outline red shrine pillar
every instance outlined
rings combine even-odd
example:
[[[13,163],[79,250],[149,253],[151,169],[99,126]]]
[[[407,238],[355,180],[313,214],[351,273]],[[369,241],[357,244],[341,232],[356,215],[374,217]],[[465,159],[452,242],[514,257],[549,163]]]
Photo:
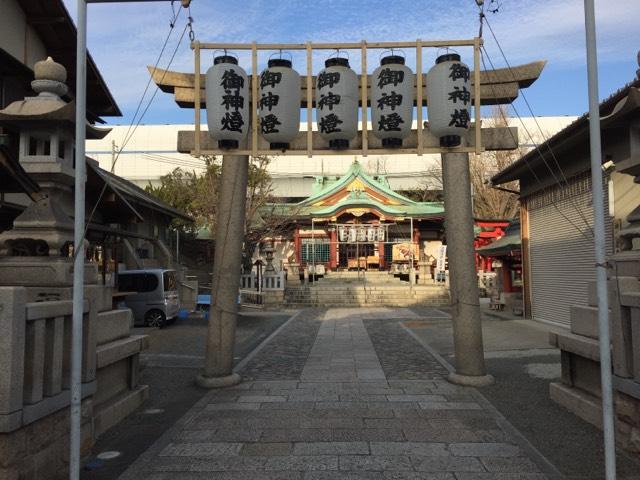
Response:
[[[333,228],[330,232],[329,258],[329,267],[332,271],[336,270],[337,266],[337,231]]]
[[[300,266],[302,262],[301,255],[301,242],[300,237],[299,228],[296,228],[294,232],[294,246],[296,261]]]
[[[507,261],[503,260],[502,262],[502,266],[501,270],[502,274],[503,290],[505,293],[509,293],[513,292],[513,288],[511,276],[511,266]]]

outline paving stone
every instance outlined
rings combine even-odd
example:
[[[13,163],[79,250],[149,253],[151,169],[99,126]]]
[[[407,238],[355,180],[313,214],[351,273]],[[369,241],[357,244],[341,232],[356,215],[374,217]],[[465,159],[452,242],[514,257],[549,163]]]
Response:
[[[404,435],[408,441],[427,442],[444,442],[448,443],[457,442],[475,442],[480,441],[477,432],[470,429],[423,426],[422,428],[408,427],[403,429]]]
[[[304,418],[300,419],[300,428],[343,428],[354,429],[363,428],[365,420],[359,417],[351,418],[346,418],[343,417],[339,418]]]
[[[359,455],[345,455],[339,457],[340,470],[354,471],[365,470],[380,471],[395,470],[399,471],[406,470],[413,470],[411,459],[407,456],[402,456],[398,455],[394,456],[384,455],[371,456]]]
[[[307,472],[304,477],[304,480],[383,480],[384,478],[382,472],[346,472],[336,471],[326,472],[317,471],[313,472]]]
[[[200,458],[170,457],[156,457],[150,467],[153,472],[201,472],[250,471],[263,471],[268,457],[219,456],[204,459]]]
[[[218,403],[208,404],[205,406],[205,410],[257,410],[261,407],[259,402],[250,403],[246,402],[240,403],[235,402],[233,403]]]
[[[444,396],[440,395],[420,394],[404,394],[402,395],[388,395],[387,398],[390,402],[446,402],[447,400]]]
[[[159,455],[162,457],[172,456],[193,457],[213,456],[222,455],[237,455],[242,447],[242,444],[238,443],[228,443],[217,442],[213,443],[172,443],[163,449]]]
[[[447,451],[447,445],[443,443],[415,442],[394,442],[387,441],[383,442],[371,442],[370,445],[371,455],[398,455],[421,456],[436,456],[449,455]]]
[[[540,473],[499,473],[491,472],[489,473],[456,473],[457,480],[547,480],[547,476]]]
[[[304,472],[285,471],[279,472],[258,472],[254,471],[246,472],[235,471],[233,472],[199,472],[182,473],[178,472],[164,473],[157,473],[144,477],[144,480],[304,480]]]
[[[260,441],[267,442],[311,442],[332,441],[332,431],[329,429],[265,429],[261,432]]]
[[[272,470],[293,470],[298,471],[321,470],[338,470],[338,456],[293,456],[272,457],[268,459],[264,467],[265,471]]]
[[[262,430],[238,429],[210,429],[203,426],[203,430],[185,430],[178,438],[183,441],[220,442],[252,442],[257,441],[261,438]]]
[[[443,377],[448,373],[400,325],[398,318],[414,318],[402,309],[365,308],[356,310],[336,309],[305,312],[283,330],[250,361],[242,372],[248,381],[235,387],[208,393],[205,403],[194,407],[181,431],[172,434],[172,442],[156,454],[145,455],[144,468],[134,478],[157,480],[221,479],[226,480],[484,480],[536,480],[544,478],[498,425],[495,418],[477,402],[474,390],[450,384]]]
[[[241,455],[256,456],[281,456],[290,455],[292,450],[292,444],[287,442],[275,442],[271,443],[244,443],[240,452]]]
[[[519,447],[515,445],[504,443],[455,443],[450,445],[451,454],[457,456],[490,457],[514,457],[521,454]]]
[[[540,471],[536,464],[526,457],[484,457],[479,459],[488,471],[492,472],[513,473],[535,473]]]
[[[369,428],[363,428],[359,429],[332,429],[332,439],[335,441],[351,442],[360,441],[403,441],[405,437],[402,430],[399,428],[387,428],[383,429]]]
[[[369,447],[367,442],[345,442],[333,441],[331,442],[321,442],[299,443],[294,444],[293,453],[295,455],[346,455],[350,454],[357,455],[369,455]]]
[[[395,472],[388,471],[383,473],[383,478],[386,480],[455,480],[456,478],[453,473],[449,473],[439,472],[435,473],[419,472],[403,472],[405,471]]]
[[[469,457],[453,457],[448,455],[446,456],[425,458],[423,457],[412,457],[412,459],[415,470],[426,472],[483,472],[486,470],[477,458]]]
[[[428,410],[481,410],[482,408],[478,403],[472,402],[455,402],[439,401],[435,402],[431,401],[422,401],[418,403],[421,409]]]
[[[286,402],[287,398],[284,396],[259,395],[258,395],[242,395],[236,400],[240,403],[247,403],[254,404],[259,403],[282,402]]]

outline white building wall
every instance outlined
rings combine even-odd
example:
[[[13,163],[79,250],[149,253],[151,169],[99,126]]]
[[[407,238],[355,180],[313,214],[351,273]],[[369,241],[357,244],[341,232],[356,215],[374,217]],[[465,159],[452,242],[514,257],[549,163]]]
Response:
[[[309,196],[315,175],[342,176],[356,158],[371,173],[386,174],[391,187],[396,190],[412,189],[423,186],[428,180],[427,172],[440,167],[440,155],[425,155],[421,157],[414,155],[372,155],[365,158],[351,155],[321,156],[310,158],[303,156],[279,156],[275,155],[268,169],[273,179],[275,195],[281,197],[304,197]],[[204,170],[203,161],[176,152],[178,130],[193,130],[193,125],[141,125],[134,131],[115,164],[115,173],[143,187],[150,183],[157,185],[161,176],[178,167],[200,171]],[[114,154],[114,141],[116,151],[125,143],[130,126],[113,126],[113,131],[102,140],[91,140],[87,142],[87,154],[99,161],[102,168],[111,170]],[[526,128],[534,138],[532,142],[518,120],[512,120],[514,126],[518,126],[520,142],[526,147],[530,147],[560,130],[573,121],[576,117],[541,117],[537,120],[544,133],[543,137],[532,118],[524,118]],[[301,125],[301,131],[306,130],[306,123]]]

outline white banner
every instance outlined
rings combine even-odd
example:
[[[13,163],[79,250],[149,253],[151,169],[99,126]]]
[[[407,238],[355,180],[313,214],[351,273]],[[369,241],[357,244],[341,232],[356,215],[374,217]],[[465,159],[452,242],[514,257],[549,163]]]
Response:
[[[446,256],[447,246],[445,245],[441,245],[438,250],[436,269],[437,272],[441,272],[445,271],[446,267]]]

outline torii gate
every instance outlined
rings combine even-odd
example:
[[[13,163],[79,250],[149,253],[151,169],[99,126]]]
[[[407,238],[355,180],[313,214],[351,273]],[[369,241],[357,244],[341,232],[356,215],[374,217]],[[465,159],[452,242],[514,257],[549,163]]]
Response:
[[[233,353],[237,315],[237,298],[244,231],[245,201],[249,155],[273,155],[266,141],[258,135],[258,52],[266,50],[304,50],[307,58],[307,75],[301,78],[301,108],[307,109],[307,131],[299,132],[287,150],[277,155],[318,155],[422,154],[441,153],[442,159],[448,253],[451,276],[451,292],[456,371],[448,376],[451,382],[466,385],[479,386],[493,383],[493,378],[485,369],[474,246],[473,220],[469,168],[469,153],[479,154],[484,151],[513,150],[518,148],[518,131],[516,127],[481,128],[480,105],[510,104],[517,98],[520,89],[527,88],[537,80],[546,62],[540,61],[505,69],[480,71],[480,51],[483,40],[477,37],[469,40],[417,41],[411,42],[267,44],[192,43],[195,73],[183,73],[148,67],[154,81],[162,91],[173,94],[176,102],[182,108],[194,109],[195,130],[178,132],[178,151],[198,157],[202,155],[222,155],[223,161],[217,225],[226,227],[217,229],[212,288],[212,300],[204,371],[195,380],[205,388],[225,387],[240,382],[240,375],[233,373]],[[315,78],[313,74],[313,50],[359,50],[361,54],[361,72],[367,72],[367,51],[371,49],[408,49],[415,49],[416,71],[415,75],[417,126],[405,140],[403,148],[393,149],[383,148],[381,140],[369,135],[367,107],[370,101],[371,75],[359,74],[360,129],[348,150],[330,150],[326,140],[313,130],[313,108],[315,104]],[[247,140],[234,150],[221,150],[209,135],[201,130],[201,110],[205,105],[204,77],[201,73],[201,50],[251,50],[252,70],[249,80],[251,96],[251,127]],[[474,69],[471,73],[472,97],[476,119],[459,147],[442,147],[423,121],[423,109],[427,104],[423,89],[426,77],[422,72],[423,49],[449,47],[473,48]]]

